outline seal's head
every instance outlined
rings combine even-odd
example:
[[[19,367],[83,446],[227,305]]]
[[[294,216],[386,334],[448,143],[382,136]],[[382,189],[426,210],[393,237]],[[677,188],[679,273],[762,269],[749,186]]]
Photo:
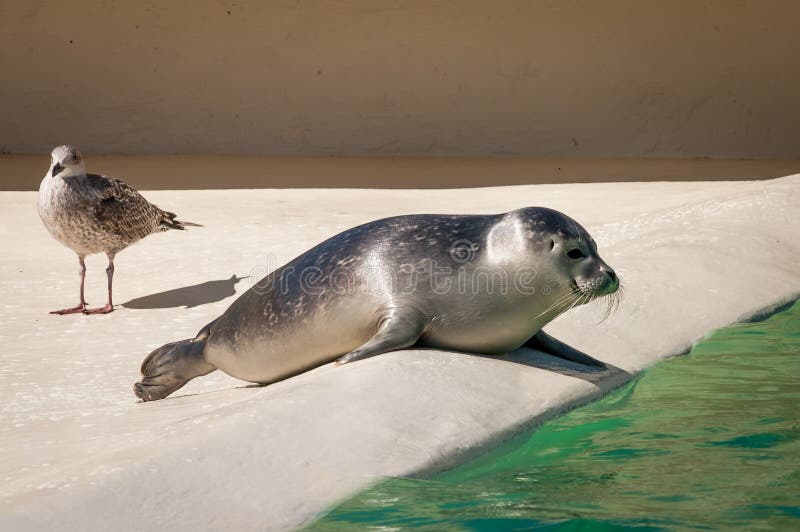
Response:
[[[51,162],[49,175],[54,178],[58,176],[65,179],[86,174],[83,158],[76,147],[68,145],[62,145],[53,149],[51,153]]]
[[[568,308],[589,302],[599,297],[614,294],[620,288],[620,280],[612,268],[599,256],[595,242],[586,230],[574,220],[557,211],[544,208],[530,209],[527,218],[532,234],[536,235],[535,244],[538,248],[539,256],[546,255],[552,269],[560,274],[558,278],[563,280],[551,288],[559,296],[559,301]]]

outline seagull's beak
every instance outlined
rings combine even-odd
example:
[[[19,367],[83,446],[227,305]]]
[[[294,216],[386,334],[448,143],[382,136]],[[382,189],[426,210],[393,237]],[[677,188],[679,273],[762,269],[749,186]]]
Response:
[[[52,177],[54,177],[59,173],[64,170],[64,167],[62,166],[58,163],[57,163],[53,166],[52,173]]]

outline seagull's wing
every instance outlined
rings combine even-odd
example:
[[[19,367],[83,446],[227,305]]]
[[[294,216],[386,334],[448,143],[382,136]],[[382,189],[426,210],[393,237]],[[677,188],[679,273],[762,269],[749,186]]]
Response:
[[[86,174],[88,183],[92,191],[94,212],[97,223],[107,231],[118,235],[131,242],[138,240],[154,232],[162,230],[161,225],[164,217],[169,215],[149,202],[131,186],[119,179],[93,174]]]

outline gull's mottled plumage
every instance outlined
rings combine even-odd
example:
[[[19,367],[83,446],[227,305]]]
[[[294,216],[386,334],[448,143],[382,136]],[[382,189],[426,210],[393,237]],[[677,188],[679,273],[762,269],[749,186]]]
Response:
[[[89,313],[103,313],[112,311],[111,287],[114,267],[113,262],[115,254],[152,233],[173,229],[184,230],[183,223],[175,219],[175,214],[165,211],[150,203],[132,187],[123,181],[112,177],[86,173],[81,154],[73,146],[58,146],[51,152],[51,166],[40,184],[38,206],[39,214],[45,226],[54,238],[74,251],[79,257],[81,280],[81,303],[76,307],[54,312],[61,314],[80,312]],[[85,273],[84,258],[88,255],[103,252],[109,257],[108,278],[109,300],[107,305],[99,309],[87,310],[83,295],[83,281]]]

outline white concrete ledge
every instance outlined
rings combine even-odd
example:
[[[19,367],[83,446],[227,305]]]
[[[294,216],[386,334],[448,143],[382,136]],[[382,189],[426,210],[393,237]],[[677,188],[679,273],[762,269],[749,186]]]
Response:
[[[206,227],[154,236],[121,254],[117,262],[118,303],[136,302],[108,316],[51,316],[45,311],[72,303],[77,291],[74,258],[48,237],[36,218],[34,193],[0,193],[0,235],[6,244],[0,264],[4,316],[0,323],[0,379],[0,528],[7,530],[209,530],[268,530],[294,527],[382,476],[430,474],[454,466],[569,408],[600,396],[660,359],[684,352],[710,331],[798,297],[800,293],[800,218],[800,175],[764,182],[551,185],[443,191],[294,190],[150,192],[149,199]],[[590,306],[574,311],[548,326],[549,333],[613,365],[617,369],[591,374],[572,364],[526,349],[498,359],[431,350],[405,350],[337,368],[326,366],[265,388],[249,387],[218,372],[193,382],[168,400],[138,405],[130,390],[142,359],[153,346],[192,335],[231,303],[232,274],[259,276],[334,233],[369,219],[405,212],[501,212],[527,205],[546,205],[563,211],[579,220],[596,238],[602,256],[618,271],[626,287],[620,311],[601,324],[602,308]],[[88,296],[93,304],[103,302],[103,263],[97,257],[89,262]],[[216,280],[214,284],[153,296],[159,293]],[[234,288],[241,294],[251,280],[241,280]]]

